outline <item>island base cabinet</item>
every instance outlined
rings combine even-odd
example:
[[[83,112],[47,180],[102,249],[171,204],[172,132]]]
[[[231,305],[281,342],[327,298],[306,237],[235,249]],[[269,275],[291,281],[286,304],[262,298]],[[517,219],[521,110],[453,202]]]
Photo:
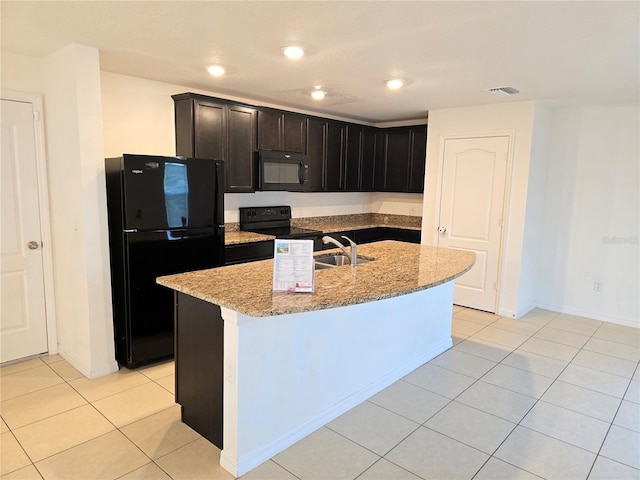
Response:
[[[188,295],[176,291],[175,298],[175,354],[176,402],[181,405],[183,422],[221,449],[223,448],[223,386],[224,330],[220,307]]]

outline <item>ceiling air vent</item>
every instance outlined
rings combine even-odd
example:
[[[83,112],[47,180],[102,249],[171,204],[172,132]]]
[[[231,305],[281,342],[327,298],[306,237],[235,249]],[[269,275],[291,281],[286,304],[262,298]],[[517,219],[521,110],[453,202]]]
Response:
[[[519,90],[516,89],[512,87],[499,87],[497,88],[492,88],[488,90],[491,93],[497,96],[505,96],[514,95],[520,93]]]

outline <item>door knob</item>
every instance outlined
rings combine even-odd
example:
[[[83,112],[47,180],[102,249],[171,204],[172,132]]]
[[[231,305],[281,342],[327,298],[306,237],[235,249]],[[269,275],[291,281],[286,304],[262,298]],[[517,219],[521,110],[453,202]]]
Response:
[[[32,250],[35,250],[39,248],[39,243],[36,241],[32,241],[28,242],[28,248]]]
[[[445,234],[447,230],[446,227],[440,227],[439,226],[438,231],[441,235],[444,235]]]

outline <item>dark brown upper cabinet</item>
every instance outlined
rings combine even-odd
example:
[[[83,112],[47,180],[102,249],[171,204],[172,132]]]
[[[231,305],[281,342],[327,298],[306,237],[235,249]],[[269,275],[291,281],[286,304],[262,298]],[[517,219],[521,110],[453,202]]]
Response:
[[[404,127],[378,128],[274,109],[258,107],[192,93],[173,95],[175,105],[176,135],[176,154],[183,156],[225,160],[226,192],[254,192],[256,187],[257,149],[277,150],[308,154],[310,163],[309,183],[305,191],[378,191],[423,193],[424,184],[427,125]]]
[[[260,109],[258,113],[258,148],[262,150],[275,150],[302,153],[306,152],[306,117],[298,114],[268,109]]]
[[[225,163],[225,180],[227,192],[254,192],[254,175],[256,148],[256,123],[257,109],[207,97],[189,93],[172,96],[175,108],[176,148],[176,155],[199,158],[222,159]]]
[[[256,123],[257,113],[256,109],[237,105],[229,104],[227,118],[227,144],[226,179],[228,192],[253,192],[255,187],[256,145]]]
[[[347,126],[344,122],[331,121],[327,121],[326,148],[325,179],[325,191],[344,191],[345,182],[344,173],[344,163],[346,147]]]
[[[345,191],[374,191],[375,150],[376,152],[376,129],[355,124],[348,124],[347,129],[347,142],[345,164]]]
[[[319,118],[308,118],[306,127],[307,135],[306,143],[307,149],[306,153],[309,158],[309,182],[307,188],[308,191],[323,191],[325,187],[326,145],[328,125],[326,120]]]
[[[424,181],[426,146],[426,125],[419,126],[387,128],[380,132],[377,144],[375,180],[375,188],[378,191],[423,193]]]
[[[411,127],[411,144],[410,164],[408,192],[413,193],[424,193],[424,184],[426,157],[426,148],[427,128],[426,124],[421,126]]]
[[[226,126],[226,105],[195,99],[191,102],[181,103],[181,116],[187,121],[179,123],[186,128],[181,128],[176,137],[176,154],[198,158],[224,159],[224,141]],[[176,110],[176,123],[178,123],[178,110]]]
[[[361,191],[375,191],[375,164],[377,143],[378,129],[371,127],[365,127],[362,140],[362,154],[361,177]]]

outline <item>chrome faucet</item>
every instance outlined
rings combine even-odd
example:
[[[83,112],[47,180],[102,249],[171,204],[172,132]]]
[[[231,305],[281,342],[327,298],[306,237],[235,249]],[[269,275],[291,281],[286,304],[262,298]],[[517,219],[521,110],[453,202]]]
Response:
[[[326,244],[332,243],[333,244],[340,248],[343,252],[349,259],[351,266],[357,266],[357,244],[346,236],[341,236],[349,242],[350,246],[350,251],[347,251],[346,247],[341,243],[337,240],[329,236],[324,236],[322,239],[323,243]]]

